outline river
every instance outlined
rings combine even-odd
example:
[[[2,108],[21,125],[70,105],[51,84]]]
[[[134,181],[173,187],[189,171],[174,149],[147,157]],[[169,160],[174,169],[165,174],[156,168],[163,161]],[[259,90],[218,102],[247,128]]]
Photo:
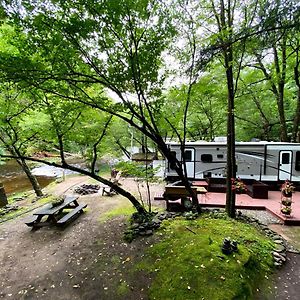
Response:
[[[18,192],[22,192],[32,190],[32,187],[29,180],[16,161],[10,160],[0,165],[0,183],[3,183],[5,191],[7,195]],[[61,169],[50,166],[44,165],[43,166],[37,167],[32,170],[33,174],[36,176],[38,181],[42,188],[43,188],[53,181],[58,177],[61,177],[64,171]],[[71,171],[65,170],[66,175],[71,173]]]

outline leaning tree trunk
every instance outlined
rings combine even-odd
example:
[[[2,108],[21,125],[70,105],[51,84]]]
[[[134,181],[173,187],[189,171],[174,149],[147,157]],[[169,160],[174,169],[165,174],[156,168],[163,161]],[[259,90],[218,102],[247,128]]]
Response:
[[[63,164],[59,164],[52,162],[45,161],[40,159],[27,157],[24,157],[21,159],[26,160],[33,161],[42,163],[47,165],[56,167],[66,169],[77,172],[77,173],[88,176],[106,185],[107,185],[113,189],[119,194],[123,196],[129,200],[135,208],[139,214],[147,215],[148,214],[146,210],[134,196],[129,192],[128,192],[122,188],[118,185],[112,182],[111,181],[99,176],[92,172],[88,170],[82,169],[72,165],[70,165],[65,162]],[[18,159],[20,158],[14,155],[0,155],[5,158],[11,158]]]
[[[173,168],[177,174],[180,180],[183,184],[188,192],[192,197],[193,210],[198,211],[196,212],[201,212],[201,207],[199,204],[197,194],[194,193],[192,189],[191,184],[188,179],[186,175],[186,173],[184,173],[183,168],[181,163],[176,157],[172,155],[170,150],[164,142],[162,138],[158,135],[156,142],[158,148],[168,161],[169,163],[173,165]]]
[[[17,159],[17,161],[22,168],[30,182],[34,191],[35,191],[36,196],[40,197],[43,196],[43,193],[41,188],[37,180],[37,179],[32,173],[25,160],[21,159]]]
[[[40,161],[46,164],[71,170],[90,177],[96,180],[97,181],[109,186],[119,194],[123,196],[129,200],[135,208],[139,214],[146,215],[148,214],[146,210],[136,198],[129,192],[120,187],[119,185],[114,183],[111,181],[99,176],[92,172],[82,169],[76,167],[68,164],[66,162],[62,165],[58,165],[54,163]],[[37,161],[39,160],[33,159],[31,159]]]

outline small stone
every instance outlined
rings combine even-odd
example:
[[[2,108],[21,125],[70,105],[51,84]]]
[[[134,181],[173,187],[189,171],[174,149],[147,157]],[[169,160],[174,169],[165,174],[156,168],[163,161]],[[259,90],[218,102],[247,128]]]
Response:
[[[280,258],[276,257],[274,257],[274,261],[281,264],[282,262],[282,260]]]
[[[131,229],[135,229],[139,227],[139,224],[138,223],[134,223],[131,225]]]
[[[276,239],[275,238],[274,243],[283,245],[284,243],[282,239]]]
[[[274,251],[273,253],[274,259],[277,258],[285,262],[286,261],[286,257],[285,259],[284,255],[279,254],[279,253]]]
[[[153,234],[153,230],[149,230],[151,229],[147,230],[146,229],[145,234],[147,236],[149,236]]]
[[[276,246],[275,252],[282,253],[280,252],[285,252],[286,250],[286,249],[283,245],[279,244],[277,245]]]

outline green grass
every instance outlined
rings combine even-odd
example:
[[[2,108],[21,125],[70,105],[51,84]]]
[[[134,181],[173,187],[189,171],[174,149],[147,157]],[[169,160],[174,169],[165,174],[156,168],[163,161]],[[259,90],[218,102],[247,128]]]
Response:
[[[101,222],[103,222],[116,217],[121,216],[130,216],[136,211],[134,207],[129,203],[122,203],[113,209],[101,214],[99,220]]]
[[[17,217],[17,216],[25,211],[25,209],[24,208],[20,208],[19,206],[18,210],[14,210],[9,212],[10,213],[6,213],[5,215],[0,216],[0,221],[3,221]],[[1,212],[1,207],[0,210]]]
[[[101,214],[99,220],[101,223],[110,219],[120,216],[126,216],[130,217],[136,210],[128,201],[120,203],[117,207],[116,207],[106,212]],[[162,208],[158,207],[152,206],[152,211],[159,211],[163,210]]]
[[[117,288],[117,295],[120,296],[125,296],[129,294],[130,290],[128,284],[127,285],[126,281],[121,281],[123,282],[120,282]]]
[[[161,231],[163,235],[163,240],[149,248],[143,262],[138,265],[138,269],[151,273],[154,277],[149,293],[150,299],[211,299],[215,300],[236,299],[252,299],[252,292],[270,271],[272,264],[271,251],[274,247],[273,243],[262,235],[254,228],[249,225],[232,220],[222,219],[212,219],[207,216],[193,221],[178,219],[174,221],[165,221]],[[220,251],[224,237],[229,237],[238,241],[238,252],[227,256]],[[196,235],[187,229],[191,229]]]

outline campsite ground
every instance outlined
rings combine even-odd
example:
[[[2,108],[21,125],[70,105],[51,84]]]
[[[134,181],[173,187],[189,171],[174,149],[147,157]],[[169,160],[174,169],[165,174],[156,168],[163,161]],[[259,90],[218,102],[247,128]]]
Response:
[[[51,227],[44,227],[33,232],[24,223],[28,215],[21,216],[15,219],[0,224],[0,298],[11,299],[122,299],[146,299],[146,291],[151,279],[140,273],[138,278],[133,278],[131,273],[128,274],[129,266],[139,259],[143,252],[144,248],[150,245],[155,237],[140,239],[130,244],[124,243],[122,235],[126,227],[126,217],[120,217],[107,221],[101,222],[101,216],[113,208],[120,206],[127,206],[128,200],[118,196],[108,197],[91,195],[93,196],[81,196],[79,202],[88,204],[88,210],[76,220],[63,230]],[[66,181],[55,186],[55,190],[49,191],[57,194],[70,193],[72,188],[76,185],[89,182],[88,178],[82,176],[78,177],[70,177]],[[136,192],[136,183],[131,180],[126,180],[121,183],[131,190]],[[158,186],[152,184],[151,189],[155,190]]]
[[[29,214],[21,216],[15,219],[0,224],[0,298],[9,299],[139,299],[147,299],[147,289],[151,282],[151,275],[142,273],[131,272],[133,265],[143,257],[144,250],[158,239],[155,235],[150,237],[137,239],[129,245],[123,241],[122,235],[126,227],[126,217],[118,217],[105,221],[100,221],[105,213],[116,207],[127,205],[128,201],[118,196],[108,197],[98,195],[80,196],[79,202],[88,204],[88,210],[64,230],[51,227],[45,227],[33,232],[23,223]],[[298,299],[300,284],[300,260],[299,255],[289,254],[287,264],[275,274],[274,279],[270,279],[270,286],[275,286],[270,299]],[[48,190],[49,193],[59,194],[69,194],[76,185],[89,182],[88,178],[81,176],[74,176]],[[300,244],[300,230],[279,225],[272,225],[273,229],[283,232],[287,238],[292,237],[296,246]],[[137,195],[137,185],[133,180],[127,179],[121,183]],[[257,299],[268,299],[263,290],[257,293]],[[161,190],[161,186],[154,184],[150,187],[154,193]]]

